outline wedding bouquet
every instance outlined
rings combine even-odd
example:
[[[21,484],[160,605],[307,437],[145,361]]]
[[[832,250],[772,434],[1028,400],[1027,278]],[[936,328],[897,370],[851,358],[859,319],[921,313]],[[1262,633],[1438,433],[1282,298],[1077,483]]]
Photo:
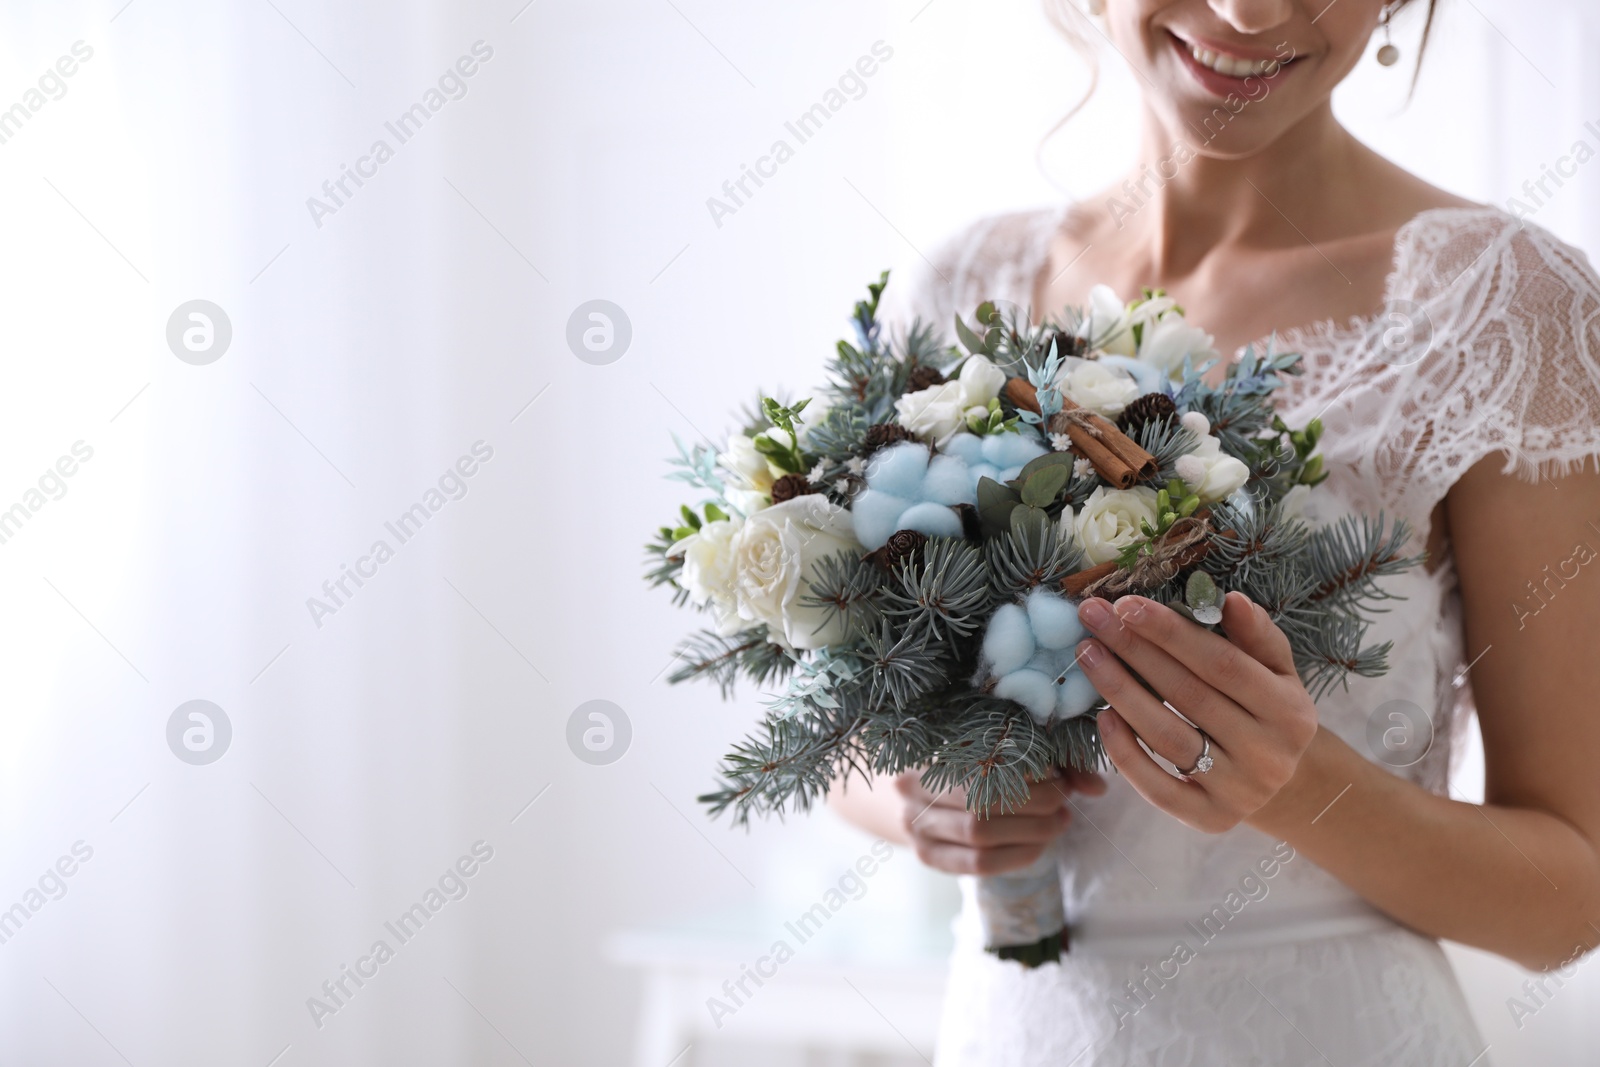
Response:
[[[887,272],[854,308],[855,343],[840,340],[817,403],[764,398],[723,450],[679,444],[674,475],[703,496],[650,544],[651,580],[711,617],[712,624],[682,646],[672,681],[708,676],[728,695],[738,675],[777,691],[756,733],[725,757],[722,787],[701,801],[736,818],[809,806],[852,772],[890,774],[917,769],[929,790],[964,789],[972,812],[1011,811],[1055,768],[1098,769],[1103,761],[1093,713],[1107,705],[1075,663],[1080,599],[1139,593],[1215,628],[1226,589],[1238,589],[1267,610],[1291,642],[1300,676],[1315,697],[1353,673],[1382,674],[1389,645],[1363,646],[1367,612],[1386,597],[1378,581],[1417,562],[1400,555],[1409,535],[1404,523],[1355,516],[1312,529],[1301,516],[1307,494],[1322,480],[1318,420],[1293,430],[1274,414],[1270,396],[1285,375],[1299,373],[1298,354],[1248,350],[1218,373],[1213,340],[1158,290],[1126,305],[1106,286],[1093,289],[1090,304],[1034,327],[1023,314],[986,303],[953,323],[964,354],[920,320],[891,340],[876,315]],[[1059,957],[1065,923],[1059,882],[1048,853],[1032,869],[978,881],[988,948],[1030,965]]]

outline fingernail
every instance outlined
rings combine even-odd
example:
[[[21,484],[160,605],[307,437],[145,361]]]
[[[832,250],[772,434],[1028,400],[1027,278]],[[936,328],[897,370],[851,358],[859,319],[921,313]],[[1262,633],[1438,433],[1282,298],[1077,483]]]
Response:
[[[1102,711],[1097,715],[1096,720],[1097,726],[1102,735],[1105,735],[1114,732],[1116,723],[1116,716],[1112,710],[1108,708]]]
[[[1081,663],[1091,668],[1098,666],[1102,658],[1098,645],[1092,642],[1084,642],[1078,648],[1078,658]]]
[[[1116,602],[1116,613],[1124,620],[1132,622],[1138,621],[1144,614],[1144,602],[1142,597],[1126,597]]]
[[[1107,624],[1112,618],[1112,614],[1105,601],[1098,598],[1093,598],[1083,601],[1079,608],[1079,618],[1090,626],[1098,628]]]

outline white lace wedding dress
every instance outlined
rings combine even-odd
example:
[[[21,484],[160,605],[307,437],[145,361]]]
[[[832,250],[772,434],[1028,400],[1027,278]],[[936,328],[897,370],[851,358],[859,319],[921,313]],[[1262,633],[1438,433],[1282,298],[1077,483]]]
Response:
[[[984,953],[968,878],[937,1050],[940,1067],[1182,1067],[1186,1065],[1481,1067],[1491,1061],[1438,943],[1393,923],[1316,865],[1247,826],[1214,837],[1191,830],[1150,805],[1114,774],[1106,796],[1077,799],[1078,815],[1059,843],[1060,867],[1072,943],[1062,962],[1030,970]],[[1321,448],[1330,474],[1308,519],[1322,522],[1344,511],[1404,517],[1414,529],[1416,551],[1426,543],[1433,508],[1460,475],[1484,456],[1506,453],[1505,470],[1526,478],[1553,476],[1600,458],[1600,280],[1580,252],[1494,208],[1428,210],[1399,231],[1385,305],[1402,317],[1323,323],[1278,334],[1279,348],[1303,352],[1305,371],[1276,394],[1285,421],[1298,426],[1320,414],[1327,431]],[[1397,600],[1369,636],[1395,642],[1385,677],[1353,680],[1318,703],[1321,722],[1358,750],[1376,756],[1368,720],[1390,728],[1394,701],[1410,702],[1435,732],[1430,749],[1413,765],[1389,770],[1443,793],[1453,745],[1471,708],[1458,588],[1448,549],[1434,573],[1419,567],[1389,585]],[[952,334],[951,317],[991,298],[1027,308],[1062,213],[1053,209],[984,218],[952,239],[912,284],[889,285],[882,314],[897,329],[918,315]]]

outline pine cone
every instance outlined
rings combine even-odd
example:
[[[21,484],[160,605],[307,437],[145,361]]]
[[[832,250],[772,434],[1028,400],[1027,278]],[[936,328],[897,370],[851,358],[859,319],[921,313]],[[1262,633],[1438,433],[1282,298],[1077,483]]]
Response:
[[[772,502],[775,505],[800,496],[822,492],[813,486],[805,476],[800,474],[786,474],[775,480],[772,486],[770,494]]]
[[[1153,422],[1170,420],[1176,413],[1176,405],[1170,397],[1161,393],[1148,393],[1137,398],[1127,405],[1117,420],[1117,428],[1130,437],[1136,437],[1143,427]]]
[[[909,373],[907,383],[907,392],[914,392],[945,383],[946,378],[939,370],[931,366],[923,365],[918,365]]]
[[[1056,353],[1063,358],[1070,357],[1081,357],[1085,355],[1087,348],[1087,340],[1066,331],[1057,330],[1055,333]]]
[[[860,452],[864,459],[880,449],[899,442],[915,440],[915,435],[904,427],[894,423],[879,423],[869,427],[864,437]]]
[[[870,553],[868,557],[885,570],[892,570],[903,562],[919,560],[924,546],[928,540],[927,536],[917,531],[909,530],[901,530],[893,533],[884,545]]]

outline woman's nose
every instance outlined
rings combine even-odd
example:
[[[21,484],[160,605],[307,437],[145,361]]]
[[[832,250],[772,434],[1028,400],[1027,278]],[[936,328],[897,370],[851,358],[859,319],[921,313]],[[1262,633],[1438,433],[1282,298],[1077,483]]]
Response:
[[[1290,18],[1293,0],[1208,0],[1209,8],[1240,33],[1255,34],[1264,32],[1282,24]]]

